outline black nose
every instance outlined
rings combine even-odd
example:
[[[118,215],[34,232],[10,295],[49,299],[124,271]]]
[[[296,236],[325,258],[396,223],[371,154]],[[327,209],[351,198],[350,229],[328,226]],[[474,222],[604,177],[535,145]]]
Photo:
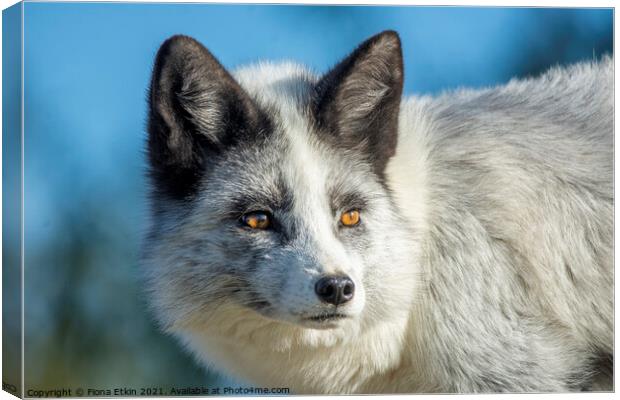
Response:
[[[315,286],[315,291],[319,298],[324,302],[336,305],[340,305],[349,301],[353,298],[355,286],[352,280],[346,276],[328,276],[320,279]]]

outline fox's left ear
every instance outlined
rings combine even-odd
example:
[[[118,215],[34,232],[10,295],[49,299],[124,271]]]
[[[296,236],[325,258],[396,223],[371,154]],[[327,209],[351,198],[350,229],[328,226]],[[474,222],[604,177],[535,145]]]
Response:
[[[393,31],[386,31],[372,37],[364,42],[354,51],[325,75],[316,86],[316,98],[314,113],[319,127],[335,140],[338,145],[360,150],[368,157],[375,167],[375,171],[381,176],[389,159],[395,153],[397,141],[398,117],[403,85],[403,65],[401,45],[398,34]]]

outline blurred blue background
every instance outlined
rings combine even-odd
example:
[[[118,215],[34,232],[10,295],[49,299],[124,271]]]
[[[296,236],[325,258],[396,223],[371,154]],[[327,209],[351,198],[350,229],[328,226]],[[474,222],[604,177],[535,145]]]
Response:
[[[551,66],[596,58],[612,51],[613,11],[608,9],[296,6],[88,3],[25,3],[25,267],[26,389],[77,386],[98,388],[216,384],[222,379],[197,367],[172,339],[158,332],[146,311],[137,278],[137,264],[146,217],[144,148],[147,86],[154,56],[163,39],[180,32],[199,39],[229,68],[264,59],[291,59],[304,63],[321,73],[366,38],[385,29],[396,29],[401,35],[405,60],[405,93],[409,95],[433,94],[463,86],[480,87],[507,82],[511,78],[538,74]]]

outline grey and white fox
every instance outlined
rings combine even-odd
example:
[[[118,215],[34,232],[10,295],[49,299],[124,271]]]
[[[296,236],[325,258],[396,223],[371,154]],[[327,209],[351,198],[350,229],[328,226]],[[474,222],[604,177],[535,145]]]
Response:
[[[322,77],[295,63],[264,63],[228,72],[206,48],[188,36],[173,36],[162,45],[156,57],[149,96],[148,153],[151,190],[151,225],[144,244],[143,268],[150,304],[162,328],[176,336],[204,365],[260,387],[290,387],[294,393],[501,392],[612,390],[613,336],[613,60],[609,58],[551,70],[536,79],[514,80],[503,86],[480,90],[461,90],[434,97],[402,97],[403,67],[400,39],[394,31],[385,31],[367,40]]]

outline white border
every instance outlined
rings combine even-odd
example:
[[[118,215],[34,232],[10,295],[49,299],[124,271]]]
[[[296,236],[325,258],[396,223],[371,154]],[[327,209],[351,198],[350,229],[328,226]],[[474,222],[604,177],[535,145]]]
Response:
[[[200,3],[223,4],[289,4],[312,5],[366,5],[389,6],[457,6],[484,7],[547,7],[570,8],[615,8],[615,2],[607,0],[567,0],[561,1],[551,0],[531,1],[505,0],[501,2],[486,0],[469,1],[463,0],[389,1],[340,0],[336,1],[315,0],[311,1],[296,0],[280,1],[252,0],[237,1],[223,0],[216,1],[210,0],[205,1],[193,0],[157,0],[109,1],[55,0],[51,1],[24,0],[28,2],[123,3]],[[24,87],[24,19],[25,8],[22,2],[21,9],[21,127],[21,199],[20,220],[21,236],[20,240],[21,262],[21,318],[22,336],[21,340],[22,370],[22,397],[25,393],[24,362],[24,254],[24,158],[25,152],[24,129],[25,118],[24,101],[25,96]],[[603,399],[616,397],[614,393],[571,393],[569,394],[515,394],[497,395],[493,394],[483,395],[456,395],[464,399],[473,399],[481,397],[489,398],[514,399],[524,396],[535,399],[541,398],[574,399],[594,398]],[[425,399],[449,396],[453,395],[395,395],[401,398],[407,398],[411,397]],[[0,0],[0,8],[4,9],[18,3],[14,0]],[[620,180],[615,172],[616,154],[614,150],[614,197],[616,188]],[[0,399],[14,399],[15,397],[5,392],[0,392]],[[615,29],[615,9],[614,12],[614,55],[618,36]],[[363,399],[369,396],[346,396],[351,399]],[[619,249],[615,240],[614,247],[614,257]],[[615,374],[615,387],[618,388],[618,374]],[[0,180],[2,168],[2,156],[0,152]],[[390,396],[372,396],[379,398],[393,398],[395,394]],[[246,399],[249,397],[228,397],[232,399]],[[618,294],[615,290],[615,304],[617,304]],[[0,43],[2,38],[0,17]],[[2,69],[0,52],[0,76]],[[311,396],[315,398],[322,398],[325,396]],[[307,396],[288,396],[298,398]],[[618,95],[615,90],[615,101]],[[0,114],[0,125],[3,120]],[[0,214],[0,225],[3,218]],[[178,399],[177,396],[170,399]],[[614,223],[614,234],[616,233]],[[2,140],[0,135],[0,145]],[[0,207],[2,202],[0,197]]]

